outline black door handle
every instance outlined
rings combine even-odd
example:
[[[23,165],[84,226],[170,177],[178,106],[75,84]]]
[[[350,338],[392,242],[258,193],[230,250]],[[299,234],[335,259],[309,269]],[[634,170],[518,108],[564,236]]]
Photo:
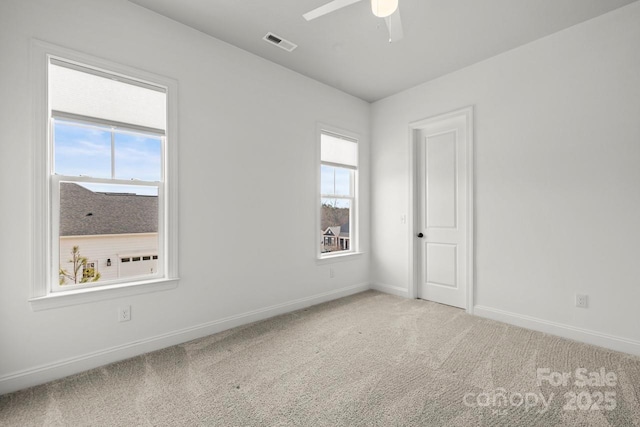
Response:
[[[422,233],[418,233],[417,236],[419,238],[423,238],[424,236],[424,234]]]

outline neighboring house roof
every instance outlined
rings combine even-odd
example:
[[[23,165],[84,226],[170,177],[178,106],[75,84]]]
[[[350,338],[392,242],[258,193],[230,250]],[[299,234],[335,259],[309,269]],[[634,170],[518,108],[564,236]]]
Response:
[[[74,183],[60,183],[60,236],[119,234],[158,232],[158,197],[132,194],[128,193],[112,193],[94,192]]]
[[[325,235],[332,236],[339,236],[340,232],[340,227],[336,226],[332,226],[334,227],[328,227],[324,233]]]
[[[343,237],[348,238],[350,233],[349,232],[349,223],[345,223],[347,224],[343,224],[340,226],[332,226],[327,228],[323,233],[324,236],[332,236]]]

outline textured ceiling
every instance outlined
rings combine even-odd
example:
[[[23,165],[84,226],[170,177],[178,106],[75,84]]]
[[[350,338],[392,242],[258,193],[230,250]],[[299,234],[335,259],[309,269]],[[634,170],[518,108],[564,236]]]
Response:
[[[129,0],[137,4],[290,69],[371,102],[409,88],[587,20],[637,0],[399,0],[405,38],[396,43],[389,44],[384,20],[372,16],[369,1],[365,0],[309,22],[302,18],[302,14],[330,1],[318,0]],[[297,49],[290,53],[261,40],[268,31],[299,45]]]

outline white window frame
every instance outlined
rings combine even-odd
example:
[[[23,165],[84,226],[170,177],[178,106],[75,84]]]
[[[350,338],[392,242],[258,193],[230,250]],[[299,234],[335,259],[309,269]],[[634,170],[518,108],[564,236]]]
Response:
[[[358,134],[353,132],[322,123],[318,123],[316,129],[317,189],[316,219],[315,230],[320,230],[321,230],[321,216],[322,198],[328,198],[347,199],[351,200],[350,217],[350,241],[348,250],[322,253],[317,236],[317,231],[314,234],[315,238],[316,256],[317,262],[321,263],[348,259],[352,257],[361,255],[359,240],[360,233],[359,226],[359,185],[360,153],[359,146],[361,138]],[[330,163],[323,163],[321,156],[321,138],[323,133],[329,134],[335,137],[343,138],[356,144],[357,160],[356,168],[352,170],[352,181],[351,179],[352,192],[351,196],[326,195],[322,194],[321,187],[321,168],[323,164],[335,167],[340,167],[340,164]]]
[[[31,241],[32,265],[30,281],[31,289],[29,301],[33,310],[41,310],[175,288],[178,284],[178,253],[177,144],[177,82],[174,80],[37,40],[31,42],[31,71],[34,120],[32,153],[33,183],[32,237]],[[101,286],[71,286],[66,290],[56,290],[54,267],[58,265],[58,235],[56,218],[60,218],[56,207],[58,203],[54,189],[61,178],[52,175],[54,154],[50,143],[51,133],[49,100],[47,96],[48,88],[48,64],[52,58],[61,58],[68,62],[99,70],[163,88],[167,90],[167,122],[162,162],[164,183],[159,186],[159,253],[163,255],[161,272],[157,276],[138,278],[120,282],[110,282]],[[122,183],[116,180],[103,180],[114,184]],[[63,177],[63,181],[71,181],[70,177]]]

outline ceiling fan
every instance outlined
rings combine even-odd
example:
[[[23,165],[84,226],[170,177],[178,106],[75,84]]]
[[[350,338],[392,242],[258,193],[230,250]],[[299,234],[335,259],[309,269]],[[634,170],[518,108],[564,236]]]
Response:
[[[389,42],[395,42],[403,38],[403,31],[398,4],[398,0],[370,0],[373,14],[378,17],[384,18],[389,32]],[[309,12],[302,16],[308,21],[315,19],[358,2],[363,0],[334,0]]]

